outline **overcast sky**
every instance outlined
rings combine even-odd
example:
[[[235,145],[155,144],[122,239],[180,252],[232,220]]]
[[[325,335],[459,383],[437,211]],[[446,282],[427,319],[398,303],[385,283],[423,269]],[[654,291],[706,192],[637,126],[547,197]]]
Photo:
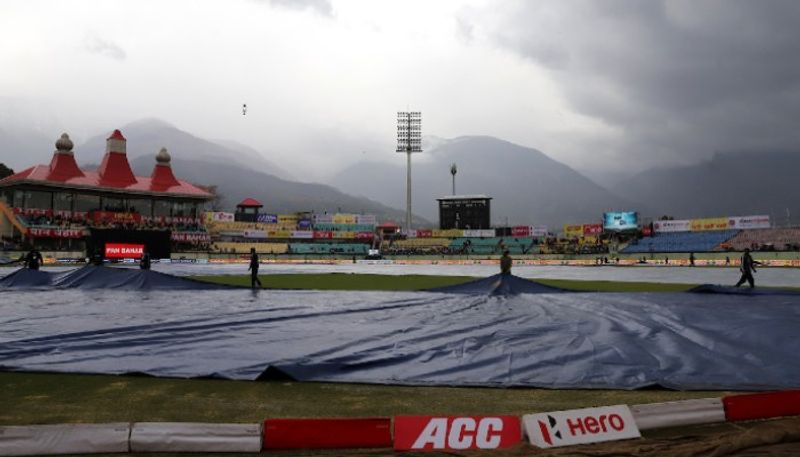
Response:
[[[612,0],[492,1],[269,0],[71,1],[4,0],[0,4],[0,104],[0,112],[16,112],[20,119],[39,119],[80,139],[144,117],[157,117],[204,138],[229,138],[270,153],[299,176],[303,169],[317,178],[358,159],[394,160],[395,111],[409,108],[422,111],[424,134],[447,138],[465,135],[491,135],[538,149],[578,169],[642,169],[656,165],[690,163],[727,149],[800,149],[800,1],[734,0],[616,1]],[[241,103],[248,103],[247,116],[241,116]]]

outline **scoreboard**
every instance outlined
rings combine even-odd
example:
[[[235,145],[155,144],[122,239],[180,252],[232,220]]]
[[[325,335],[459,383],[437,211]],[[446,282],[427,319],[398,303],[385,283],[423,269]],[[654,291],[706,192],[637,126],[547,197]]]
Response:
[[[475,230],[491,228],[491,222],[490,204],[491,198],[483,195],[476,195],[472,196],[450,196],[437,199],[439,203],[439,227],[444,230],[451,229],[470,229]]]

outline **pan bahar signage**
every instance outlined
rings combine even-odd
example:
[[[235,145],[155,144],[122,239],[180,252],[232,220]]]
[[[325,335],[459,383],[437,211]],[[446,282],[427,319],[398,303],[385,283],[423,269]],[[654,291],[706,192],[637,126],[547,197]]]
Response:
[[[129,258],[137,259],[142,257],[144,249],[144,244],[107,243],[105,246],[105,257],[107,258],[118,259]]]

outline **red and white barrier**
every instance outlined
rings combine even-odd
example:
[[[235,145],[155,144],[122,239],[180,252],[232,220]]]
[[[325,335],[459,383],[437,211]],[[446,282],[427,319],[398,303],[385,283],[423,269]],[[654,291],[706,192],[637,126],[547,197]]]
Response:
[[[800,415],[800,390],[785,391],[740,395],[727,396],[722,399],[726,420],[732,422],[774,418],[779,417]]]
[[[639,430],[644,430],[710,423],[725,422],[726,418],[721,398],[708,398],[669,402],[633,405],[630,408]]]
[[[111,423],[109,424],[67,424],[23,426],[0,426],[0,456],[19,456],[42,455],[108,453],[124,453],[129,451],[130,423]]]
[[[224,424],[141,422],[133,425],[130,437],[130,452],[241,452],[256,453],[261,451],[261,424]]]
[[[19,426],[0,426],[0,456],[11,456],[141,452],[259,452],[263,449],[393,448],[399,450],[436,450],[501,449],[516,445],[522,441],[521,421],[517,416],[396,416],[394,420],[394,438],[391,418],[289,419],[267,419],[263,424],[224,424],[144,422],[131,425],[126,423]],[[641,430],[712,423],[767,419],[788,416],[800,416],[800,390],[737,395],[723,397],[627,406],[605,407],[524,415],[527,436],[536,446],[547,447],[634,437]]]
[[[391,425],[391,418],[332,418],[330,419],[267,419],[263,425],[263,449],[327,449],[350,448],[392,448]]]
[[[394,450],[454,450],[477,449],[501,449],[510,447],[519,443],[521,439],[521,430],[520,421],[517,416],[398,416],[394,418]]]

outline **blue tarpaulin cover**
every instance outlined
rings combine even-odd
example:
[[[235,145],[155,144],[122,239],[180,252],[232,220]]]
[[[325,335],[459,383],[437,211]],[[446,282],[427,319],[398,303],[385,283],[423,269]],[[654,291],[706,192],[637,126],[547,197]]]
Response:
[[[656,385],[679,389],[769,390],[800,387],[800,296],[685,293],[521,293],[514,295],[494,295],[478,290],[474,293],[425,292],[253,291],[240,289],[194,290],[188,287],[179,291],[151,288],[61,288],[53,286],[32,290],[8,286],[0,291],[0,368],[11,370],[122,374],[139,373],[169,377],[216,377],[253,380],[281,376],[303,381],[355,382],[389,384],[633,389]],[[33,277],[43,272],[16,272],[12,278]]]
[[[492,276],[460,284],[438,288],[428,289],[428,291],[448,293],[471,294],[508,295],[516,295],[522,293],[554,293],[567,292],[563,289],[549,286],[530,280],[522,278],[509,274],[497,274]]]
[[[230,288],[230,286],[199,281],[148,270],[144,270],[129,268],[113,268],[100,266],[88,265],[81,268],[65,272],[54,273],[38,270],[20,269],[0,279],[0,288],[30,289],[55,288],[105,289],[154,290],[204,290]]]
[[[795,295],[800,296],[800,290],[785,289],[779,288],[764,288],[760,287],[752,288],[748,286],[743,287],[725,286],[708,284],[704,284],[688,290],[689,292],[696,293],[721,294],[727,294],[743,296],[764,295]]]

